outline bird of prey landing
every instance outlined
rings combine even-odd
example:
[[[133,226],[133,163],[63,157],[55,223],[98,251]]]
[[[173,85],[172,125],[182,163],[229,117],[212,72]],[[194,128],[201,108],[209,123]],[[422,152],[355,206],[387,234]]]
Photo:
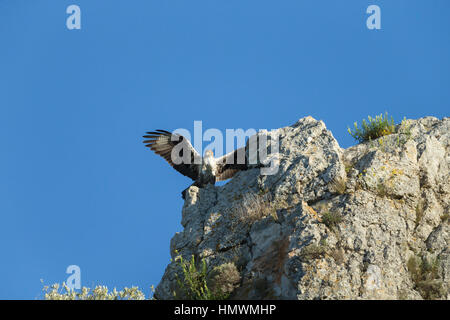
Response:
[[[192,185],[202,188],[208,184],[215,184],[216,181],[221,181],[226,180],[232,177],[239,171],[248,169],[248,162],[245,155],[245,146],[218,158],[214,158],[212,150],[207,150],[202,158],[185,137],[179,134],[173,133],[163,130],[155,130],[144,135],[144,144],[156,153],[161,156],[176,170],[195,181]],[[187,189],[182,192],[183,199],[185,199],[185,194]]]

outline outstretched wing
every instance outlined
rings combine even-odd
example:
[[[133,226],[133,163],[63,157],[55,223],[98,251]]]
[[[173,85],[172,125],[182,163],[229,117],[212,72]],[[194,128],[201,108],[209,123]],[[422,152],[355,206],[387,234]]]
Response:
[[[197,180],[199,172],[199,165],[194,163],[194,159],[200,156],[188,140],[183,136],[179,134],[173,134],[164,130],[158,130],[149,132],[143,136],[146,139],[142,142],[157,154],[161,156],[176,170],[182,174],[189,177],[194,180]],[[177,147],[173,155],[172,150]],[[183,154],[188,151],[187,155]]]
[[[221,181],[226,180],[231,178],[239,171],[248,169],[248,161],[246,155],[246,147],[242,147],[231,152],[223,156],[216,159],[217,170],[216,177],[216,181]]]

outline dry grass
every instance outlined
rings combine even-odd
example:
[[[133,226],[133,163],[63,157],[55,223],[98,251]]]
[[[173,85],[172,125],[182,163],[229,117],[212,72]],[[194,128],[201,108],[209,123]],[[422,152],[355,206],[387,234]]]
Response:
[[[258,194],[251,193],[247,193],[243,195],[242,200],[232,207],[232,216],[240,222],[244,223],[251,224],[271,214],[276,220],[276,211],[271,201],[271,197],[270,193]]]
[[[330,256],[335,260],[336,264],[341,264],[343,263],[345,259],[343,250],[340,248],[335,248],[330,252]]]
[[[414,256],[408,260],[407,265],[408,270],[415,285],[415,289],[419,292],[424,299],[431,300],[438,299],[446,296],[447,292],[445,292],[442,279],[440,278],[439,271],[439,267],[440,261],[437,257],[433,259],[428,259],[424,256],[420,257]]]
[[[415,209],[416,217],[415,224],[416,228],[418,227],[424,216],[425,212],[425,204],[423,199],[419,199]]]
[[[331,183],[330,182],[331,189],[330,191],[334,193],[341,194],[345,194],[346,188],[346,184],[347,182],[345,177],[335,177],[337,178],[333,179]]]

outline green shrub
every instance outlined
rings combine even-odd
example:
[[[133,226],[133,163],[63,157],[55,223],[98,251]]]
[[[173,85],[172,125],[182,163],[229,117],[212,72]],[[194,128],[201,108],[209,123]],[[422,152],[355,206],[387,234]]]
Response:
[[[237,268],[234,263],[229,262],[215,267],[213,269],[208,275],[208,279],[207,281],[212,291],[217,293],[215,298],[227,299],[231,294],[238,286],[241,280],[240,274]]]
[[[125,288],[121,291],[117,291],[115,288],[110,292],[106,286],[97,286],[93,289],[84,287],[79,291],[70,288],[64,283],[61,284],[56,283],[50,286],[44,286],[43,290],[44,292],[44,300],[145,300],[146,298],[144,293],[137,287]],[[152,290],[153,292],[153,285]]]
[[[368,123],[364,118],[361,128],[359,128],[357,122],[354,123],[354,128],[353,132],[349,127],[348,130],[349,134],[360,143],[373,140],[378,138],[384,136],[395,133],[395,124],[392,116],[389,120],[387,113],[386,112],[384,116],[381,114],[373,118],[368,115]]]
[[[322,216],[322,223],[324,223],[330,230],[334,230],[334,229],[342,220],[342,215],[338,213],[334,212],[325,212]]]
[[[190,261],[184,260],[181,255],[176,258],[176,260],[182,271],[182,279],[176,274],[178,288],[181,294],[179,296],[175,290],[174,294],[175,298],[184,298],[192,300],[226,300],[234,289],[236,284],[240,279],[239,273],[233,263],[226,264],[216,267],[212,270],[211,275],[208,275],[207,266],[205,259],[202,259],[198,267],[193,254]]]

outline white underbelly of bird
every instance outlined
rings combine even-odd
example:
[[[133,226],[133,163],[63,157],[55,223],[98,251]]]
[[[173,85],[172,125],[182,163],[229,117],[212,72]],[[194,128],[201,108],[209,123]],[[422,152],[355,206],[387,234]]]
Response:
[[[202,187],[208,184],[215,184],[216,180],[216,169],[215,159],[207,153],[207,154],[208,155],[203,158],[203,162],[199,173],[199,186]]]

